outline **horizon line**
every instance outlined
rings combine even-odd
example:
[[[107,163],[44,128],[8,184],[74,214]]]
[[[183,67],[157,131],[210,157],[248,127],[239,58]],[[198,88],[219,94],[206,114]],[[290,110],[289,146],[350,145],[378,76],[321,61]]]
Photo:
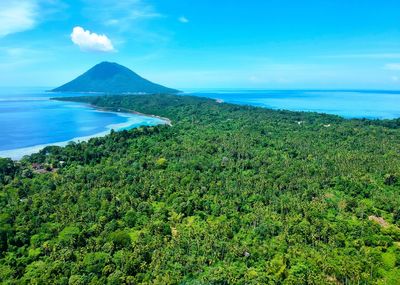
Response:
[[[315,91],[319,91],[324,92],[322,91],[337,92],[355,92],[359,91],[370,92],[400,92],[400,88],[398,89],[391,89],[369,88],[272,88],[238,87],[180,87],[176,88],[183,90],[179,93],[187,93],[192,92],[197,90],[212,91],[236,90],[239,91]],[[47,88],[54,88],[49,86],[1,86],[0,84],[0,88],[3,89],[10,88],[10,89],[14,88],[23,89],[28,88],[43,89],[43,93],[44,92],[50,89]],[[74,93],[73,91],[69,93]]]

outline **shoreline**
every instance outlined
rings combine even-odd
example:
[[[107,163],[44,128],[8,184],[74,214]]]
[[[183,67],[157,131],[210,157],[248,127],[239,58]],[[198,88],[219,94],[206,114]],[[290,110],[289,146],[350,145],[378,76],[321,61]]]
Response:
[[[0,158],[10,158],[17,161],[22,159],[24,156],[33,154],[38,152],[46,147],[51,146],[55,146],[64,147],[68,145],[68,143],[73,142],[78,143],[82,142],[86,142],[93,138],[102,137],[110,134],[112,130],[117,131],[115,132],[137,128],[143,126],[148,126],[165,125],[172,126],[171,122],[169,119],[156,116],[152,116],[144,114],[137,112],[119,112],[105,108],[101,108],[87,104],[97,112],[104,112],[113,113],[121,117],[127,118],[127,122],[121,123],[110,124],[105,126],[106,130],[90,135],[81,136],[72,138],[68,140],[25,147],[7,150],[0,150]]]
[[[88,103],[78,102],[71,100],[59,100],[63,98],[62,97],[58,98],[54,97],[53,98],[49,98],[50,100],[66,102],[78,103],[84,105],[85,105],[93,109],[100,111],[104,111],[113,113],[118,114],[124,113],[127,114],[131,114],[158,119],[159,119],[166,122],[166,125],[171,126],[172,126],[172,122],[169,118],[165,117],[163,117],[151,114],[147,114],[139,112],[134,110],[123,108],[107,107],[103,107],[95,105]]]
[[[124,113],[127,114],[132,114],[145,117],[148,117],[161,120],[167,123],[165,124],[172,127],[172,121],[168,118],[154,115],[150,114],[141,113],[133,110],[122,108],[117,108],[117,110],[115,110],[115,108],[100,107],[95,105],[89,104],[85,104],[95,109],[118,114]]]

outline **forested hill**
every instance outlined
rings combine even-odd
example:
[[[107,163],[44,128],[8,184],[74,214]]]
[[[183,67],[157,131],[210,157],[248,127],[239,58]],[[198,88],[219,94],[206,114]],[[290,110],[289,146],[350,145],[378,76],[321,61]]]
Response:
[[[150,127],[115,133],[80,144],[71,143],[66,148],[48,147],[40,153],[26,158],[18,165],[8,160],[0,160],[0,266],[0,281],[7,284],[398,284],[400,277],[400,138],[399,121],[345,120],[336,116],[280,111],[218,103],[208,99],[167,95],[88,97],[68,99],[114,109],[130,110],[171,118],[173,126]]]

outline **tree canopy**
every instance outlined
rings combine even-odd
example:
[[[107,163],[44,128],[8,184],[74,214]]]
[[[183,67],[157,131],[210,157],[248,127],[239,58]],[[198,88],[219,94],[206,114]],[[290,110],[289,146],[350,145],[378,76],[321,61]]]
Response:
[[[114,110],[130,110],[170,118],[173,126],[144,127],[128,131],[114,132],[107,136],[80,143],[72,143],[65,147],[49,147],[18,162],[0,159],[0,281],[6,284],[397,284],[400,277],[400,121],[346,120],[336,116],[312,113],[280,111],[221,103],[202,98],[169,95],[113,96],[63,98]],[[32,165],[40,165],[50,170],[39,174]]]

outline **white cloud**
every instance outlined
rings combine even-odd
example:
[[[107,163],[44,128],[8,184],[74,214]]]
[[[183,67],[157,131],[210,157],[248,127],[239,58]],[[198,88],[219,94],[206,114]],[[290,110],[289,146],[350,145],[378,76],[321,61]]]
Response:
[[[82,50],[86,51],[90,51],[111,52],[115,50],[111,41],[106,35],[101,35],[94,33],[90,32],[89,30],[85,30],[81,27],[77,26],[78,27],[74,27],[71,35],[71,39],[73,43],[79,46]]]
[[[83,12],[89,17],[95,20],[99,20],[107,26],[115,26],[123,30],[132,28],[132,23],[147,20],[164,17],[164,16],[156,11],[152,5],[148,4],[146,0],[125,0],[121,1],[109,0],[83,0],[86,5]]]
[[[178,18],[178,21],[182,23],[189,23],[189,21],[186,17],[182,16]]]
[[[398,76],[393,76],[391,77],[392,81],[397,82],[399,82],[400,81],[400,77]]]
[[[0,0],[0,38],[8,35],[33,29],[39,24],[52,18],[54,19],[54,15],[62,10],[67,6],[60,0]]]
[[[113,31],[114,41],[118,40],[123,41],[135,38],[134,44],[150,43],[159,45],[169,41],[170,34],[163,28],[159,28],[152,26],[150,29],[149,23],[160,20],[166,17],[165,15],[161,13],[147,0],[80,0],[83,2],[82,13],[91,21],[99,24],[106,28]]]
[[[388,70],[392,70],[396,71],[400,70],[400,63],[388,63],[390,64],[386,64],[384,68],[384,69]]]
[[[37,2],[32,0],[9,0],[7,1],[0,1],[0,37],[8,36],[7,35],[24,31],[31,29],[35,27],[37,23],[38,11],[39,7]]]

